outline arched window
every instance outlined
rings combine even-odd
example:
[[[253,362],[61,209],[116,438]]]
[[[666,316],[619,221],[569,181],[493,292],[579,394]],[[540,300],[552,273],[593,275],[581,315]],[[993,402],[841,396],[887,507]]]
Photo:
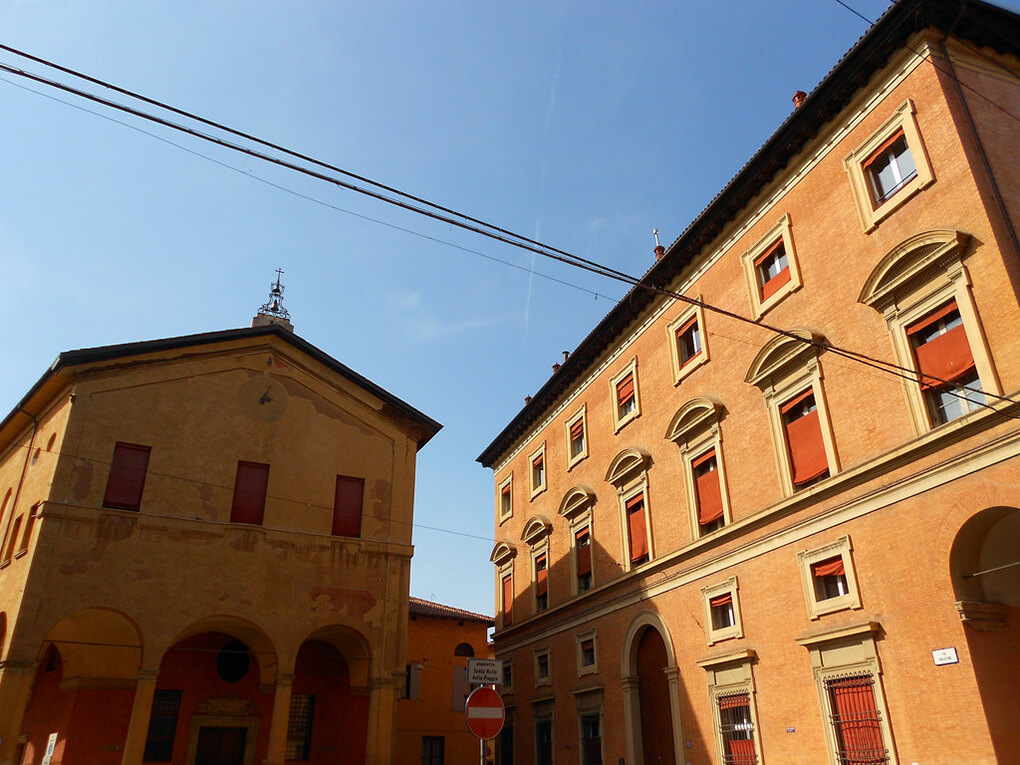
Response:
[[[666,438],[675,442],[679,448],[683,459],[682,472],[688,499],[689,514],[693,540],[705,536],[732,522],[724,472],[720,423],[724,410],[721,404],[706,398],[695,398],[685,403],[674,415],[665,434]]]
[[[628,448],[620,452],[612,461],[606,475],[606,481],[616,486],[617,490],[624,548],[622,558],[624,570],[628,571],[653,559],[654,555],[647,472],[651,462],[651,456],[642,449]]]
[[[457,645],[455,649],[454,655],[460,657],[473,657],[475,656],[473,648],[470,644],[463,642]]]

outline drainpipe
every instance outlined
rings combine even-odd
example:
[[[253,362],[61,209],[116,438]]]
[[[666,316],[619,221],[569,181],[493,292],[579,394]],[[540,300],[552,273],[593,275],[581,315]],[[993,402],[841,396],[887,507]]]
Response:
[[[948,65],[950,75],[954,83],[971,131],[976,142],[980,156],[992,188],[993,194],[1012,242],[1015,254],[1020,258],[1020,240],[1013,222],[1006,207],[1005,202],[983,143],[979,134],[959,79],[945,43],[946,36],[939,43],[942,54]]]

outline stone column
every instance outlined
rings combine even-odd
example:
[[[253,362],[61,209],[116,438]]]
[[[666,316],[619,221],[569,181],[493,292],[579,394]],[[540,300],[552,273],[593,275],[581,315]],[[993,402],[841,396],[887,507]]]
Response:
[[[29,702],[34,675],[35,663],[31,661],[22,661],[8,660],[0,664],[0,729],[0,765],[16,765],[14,760],[18,747],[18,741],[24,714]]]
[[[294,674],[290,673],[277,672],[276,676],[273,706],[269,732],[266,765],[283,765],[285,758]]]
[[[640,765],[643,761],[643,751],[641,735],[640,716],[639,681],[637,676],[621,676],[621,683],[623,694],[624,722],[625,727],[627,762],[632,765]]]
[[[395,749],[395,729],[398,675],[372,679],[369,703],[366,760],[366,765],[390,765]]]
[[[680,673],[678,667],[665,667],[664,671],[667,677],[670,702],[671,722],[672,720],[675,759],[678,764],[685,762],[686,752],[681,714],[679,681]]]
[[[158,670],[150,669],[141,669],[139,673],[121,761],[123,765],[142,765],[157,678]]]

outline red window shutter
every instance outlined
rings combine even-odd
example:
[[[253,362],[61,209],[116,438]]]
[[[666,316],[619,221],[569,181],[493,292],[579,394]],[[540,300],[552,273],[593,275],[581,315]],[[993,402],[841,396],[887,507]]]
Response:
[[[533,467],[535,470],[539,470],[542,468],[544,460],[543,455],[538,455],[533,461]]]
[[[975,365],[963,323],[914,348],[922,388],[939,387],[945,385],[939,379],[953,381],[967,374]],[[913,337],[958,309],[954,300],[908,328],[907,335]]]
[[[727,762],[737,765],[755,765],[757,762],[753,738],[749,739],[731,739],[726,742],[726,746],[728,757]]]
[[[709,601],[710,608],[715,608],[728,605],[732,603],[732,593],[728,593],[712,598]],[[725,697],[729,699],[734,697]]]
[[[571,425],[570,432],[570,437],[573,442],[582,438],[583,438],[584,432],[584,422],[583,418],[581,418]]]
[[[898,130],[878,147],[861,165],[862,169],[866,170],[877,160],[883,156],[886,151],[904,136],[903,129]]]
[[[838,556],[811,565],[811,570],[814,577],[819,578],[831,576],[840,576],[845,575],[845,569],[842,556]]]
[[[873,679],[869,676],[836,680],[829,684],[832,703],[833,721],[841,745],[840,749],[846,762],[861,763],[887,763],[873,688]]]
[[[676,340],[679,358],[682,366],[688,363],[698,356],[701,352],[700,346],[692,352],[688,357],[684,359],[685,351],[684,336],[694,327],[697,325],[697,317],[694,316],[676,331]]]
[[[512,614],[513,592],[512,577],[508,575],[502,578],[503,621],[503,626],[506,627],[512,625]]]
[[[622,406],[634,398],[634,386],[633,373],[628,373],[624,379],[617,384],[617,397],[618,405]]]
[[[577,553],[577,572],[578,576],[585,576],[591,572],[591,552],[589,531],[585,529],[576,533]]]
[[[361,537],[364,490],[364,479],[360,478],[338,475],[336,483],[332,530],[332,535],[352,537]]]
[[[718,700],[720,710],[743,707],[749,707],[749,694],[736,694],[720,697]]]
[[[796,486],[806,483],[827,473],[828,466],[817,408],[795,419],[787,420],[785,415],[808,398],[813,398],[813,392],[809,391],[789,402],[780,409],[783,416],[793,475],[792,483]]]
[[[639,494],[627,501],[626,507],[628,522],[630,557],[632,562],[638,561],[648,556],[647,529],[644,508],[643,494]]]
[[[535,562],[536,572],[536,595],[541,596],[547,594],[548,589],[547,574],[547,558],[544,554],[536,558]]]
[[[765,300],[773,294],[781,287],[790,281],[791,275],[788,263],[785,268],[770,279],[762,283],[760,288],[761,300]],[[781,249],[785,252],[785,245],[783,240],[779,239],[764,252],[753,261],[754,268],[761,279],[759,267],[768,259],[774,255]]]
[[[103,503],[103,507],[131,510],[139,510],[151,447],[117,442],[115,448]]]
[[[243,523],[261,525],[263,521],[269,471],[269,464],[238,461],[230,520],[233,523]]]
[[[695,484],[696,500],[698,511],[698,521],[700,525],[706,525],[723,517],[723,508],[721,494],[721,488],[718,469],[705,470],[699,474],[697,469],[716,459],[715,450],[714,449],[692,462],[692,468],[695,472]]]

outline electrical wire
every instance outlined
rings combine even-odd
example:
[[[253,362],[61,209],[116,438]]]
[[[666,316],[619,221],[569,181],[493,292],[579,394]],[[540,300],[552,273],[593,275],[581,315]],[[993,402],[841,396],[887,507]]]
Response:
[[[761,321],[757,321],[698,299],[688,297],[674,291],[648,284],[642,279],[503,229],[483,223],[477,225],[428,210],[351,183],[225,140],[168,120],[0,62],[0,70],[37,82],[215,144],[339,186],[396,206],[577,268],[674,299],[786,337],[791,340],[814,346],[820,350],[828,350],[868,366],[908,379],[917,380],[918,371],[819,340],[804,336]],[[956,386],[952,381],[932,375],[924,376],[945,386],[989,397],[1010,405],[1017,403],[1014,399],[967,386]],[[95,79],[57,65],[52,66],[88,80]],[[975,402],[971,402],[996,411],[1000,410],[985,402]],[[967,394],[949,392],[958,398],[967,398]],[[43,59],[31,57],[31,59],[51,65]],[[199,118],[206,124],[213,125],[217,123]],[[456,213],[452,213],[468,220],[476,220]],[[248,135],[231,129],[235,135]],[[144,99],[150,103],[161,104],[151,99]],[[176,113],[189,114],[171,107]],[[0,46],[11,51],[16,51],[8,46]],[[273,145],[258,139],[264,145]],[[119,88],[119,92],[132,93]],[[492,232],[482,226],[492,227]],[[302,155],[287,151],[294,156]]]

